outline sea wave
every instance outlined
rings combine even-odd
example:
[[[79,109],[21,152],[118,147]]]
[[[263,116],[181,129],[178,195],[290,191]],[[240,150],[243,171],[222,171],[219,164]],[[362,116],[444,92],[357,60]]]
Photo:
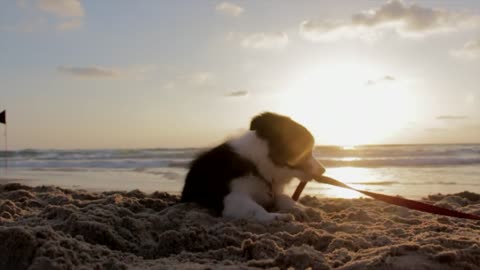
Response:
[[[129,149],[87,150],[45,150],[29,149],[5,152],[0,152],[3,159],[8,158],[9,167],[36,168],[125,168],[129,169],[146,168],[187,168],[191,160],[204,149],[198,148],[183,148],[177,149],[155,148],[153,149]],[[314,155],[319,160],[327,167],[392,167],[459,166],[480,164],[480,145],[474,144],[472,145],[418,145],[362,146],[351,148],[346,148],[334,146],[320,146],[315,148]]]
[[[159,148],[157,149],[129,149],[95,150],[39,150],[29,149],[14,151],[0,152],[0,157],[7,157],[12,160],[23,160],[27,159],[42,160],[107,160],[114,159],[118,160],[123,159],[156,159],[160,158],[164,159],[191,158],[198,152],[203,149],[192,148],[168,149]]]

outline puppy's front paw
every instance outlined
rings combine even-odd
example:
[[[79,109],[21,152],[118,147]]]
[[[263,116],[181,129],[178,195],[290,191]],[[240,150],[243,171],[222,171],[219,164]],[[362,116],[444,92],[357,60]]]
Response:
[[[257,218],[257,220],[264,223],[267,223],[275,221],[292,221],[294,220],[294,216],[292,214],[288,213],[268,213]]]
[[[283,221],[293,221],[295,219],[293,215],[288,213],[272,213],[270,214],[274,215],[274,219],[276,220]]]
[[[309,219],[307,212],[309,209],[309,208],[299,204],[298,204],[287,212],[294,216],[295,220],[300,221],[305,221]]]
[[[293,209],[296,210],[305,211],[310,207],[304,206],[304,205],[297,202],[294,206]]]

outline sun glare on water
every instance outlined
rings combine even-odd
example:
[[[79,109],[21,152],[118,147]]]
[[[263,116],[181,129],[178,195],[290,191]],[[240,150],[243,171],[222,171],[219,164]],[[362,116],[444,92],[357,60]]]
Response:
[[[371,171],[366,168],[344,167],[338,168],[328,168],[326,175],[330,176],[343,182],[351,186],[352,187],[364,190],[368,190],[372,187],[367,187],[363,182],[369,179],[372,179]],[[365,197],[365,195],[355,191],[343,188],[312,182],[309,187],[306,187],[311,189],[311,193],[315,194],[317,193],[322,196],[326,197],[345,198],[351,199],[356,198]]]
[[[316,138],[318,138],[317,144],[326,144],[348,146],[382,143],[386,139],[402,128],[406,126],[410,118],[415,112],[414,100],[407,85],[403,82],[388,75],[380,68],[352,62],[326,64],[316,67],[311,67],[297,74],[290,82],[282,100],[281,109],[310,129]]]

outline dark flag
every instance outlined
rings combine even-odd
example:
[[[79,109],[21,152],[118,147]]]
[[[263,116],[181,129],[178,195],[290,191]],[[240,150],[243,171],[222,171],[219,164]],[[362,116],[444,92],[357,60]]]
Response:
[[[6,124],[6,110],[4,110],[4,111],[0,113],[0,123]]]

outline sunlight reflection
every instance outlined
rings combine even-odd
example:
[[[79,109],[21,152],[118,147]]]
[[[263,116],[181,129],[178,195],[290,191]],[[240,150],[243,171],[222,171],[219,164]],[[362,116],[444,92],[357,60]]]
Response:
[[[365,186],[366,185],[360,184],[364,181],[372,182],[373,178],[374,180],[371,170],[367,168],[346,167],[342,167],[338,168],[328,168],[326,175],[336,179],[349,185],[355,188],[362,189],[370,189]],[[350,190],[318,183],[312,183],[307,190],[308,193],[313,194],[318,194],[318,196],[326,197],[347,198],[358,198],[366,196],[355,191]]]
[[[360,193],[355,191],[337,187],[332,187],[322,193],[322,196],[328,197],[343,198],[348,199],[352,199],[356,198],[365,197],[364,195]]]
[[[344,158],[339,158],[339,160],[346,161],[355,161],[362,160],[362,158],[358,157],[342,157]]]
[[[356,149],[356,145],[343,145],[342,148],[344,150],[354,150]]]
[[[327,171],[326,175],[327,175],[334,178],[346,183],[357,183],[362,181],[369,180],[370,181],[373,175],[372,174],[371,170],[369,168],[347,167],[340,167],[336,168],[329,168]]]

